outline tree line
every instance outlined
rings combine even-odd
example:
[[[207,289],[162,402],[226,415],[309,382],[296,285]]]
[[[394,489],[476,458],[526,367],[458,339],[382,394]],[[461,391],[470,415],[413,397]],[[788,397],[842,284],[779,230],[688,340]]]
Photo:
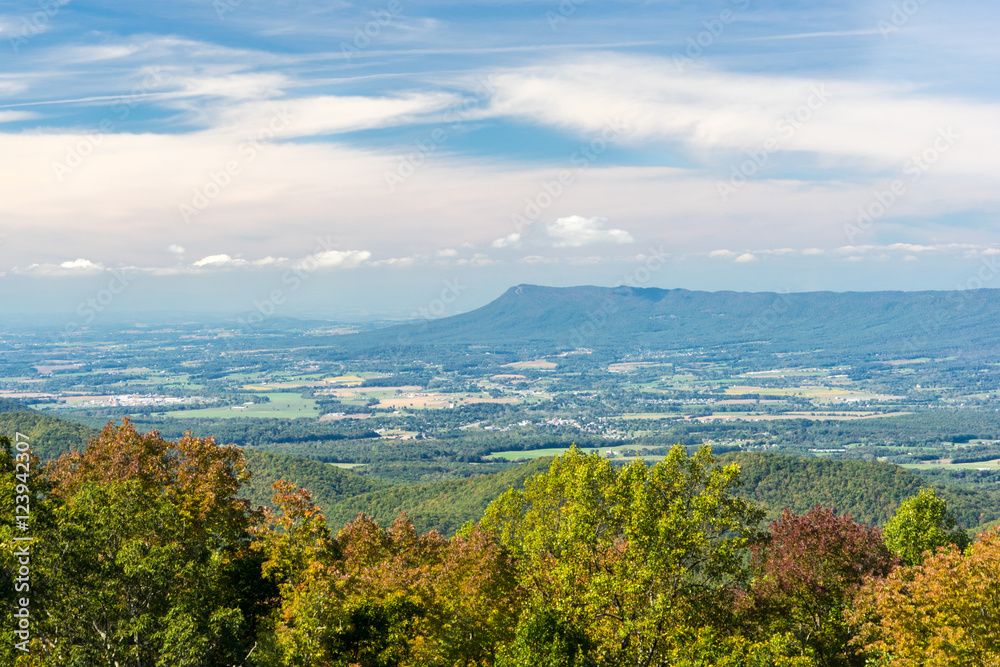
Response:
[[[799,514],[788,510],[768,525],[756,503],[737,494],[742,473],[737,463],[720,464],[706,447],[691,454],[677,446],[653,467],[639,461],[623,468],[574,447],[520,487],[506,490],[450,539],[435,531],[421,534],[404,515],[385,528],[363,513],[335,533],[307,490],[276,480],[272,508],[255,507],[239,494],[250,475],[241,450],[189,434],[171,443],[155,432],[139,433],[128,420],[107,426],[82,452],[72,451],[19,479],[15,464],[25,462],[5,439],[0,445],[0,516],[3,664],[70,667],[88,665],[150,666],[285,665],[353,667],[425,666],[512,667],[694,666],[743,667],[995,665],[1000,658],[1000,607],[996,593],[1000,561],[1000,533],[984,532],[971,541],[937,493],[925,488],[903,503],[881,531],[819,505]],[[32,538],[30,592],[16,592],[15,500],[30,497]],[[15,648],[15,596],[30,595],[30,641],[26,652]]]

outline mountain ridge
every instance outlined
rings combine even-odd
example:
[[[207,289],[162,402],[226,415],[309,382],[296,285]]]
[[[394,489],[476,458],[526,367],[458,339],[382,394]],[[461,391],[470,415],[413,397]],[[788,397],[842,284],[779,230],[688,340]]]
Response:
[[[581,286],[561,288],[522,284],[510,288],[495,300],[475,310],[448,317],[405,324],[340,338],[348,346],[400,347],[446,345],[484,345],[552,353],[580,348],[637,350],[735,346],[764,352],[791,353],[823,349],[881,356],[950,355],[999,357],[996,342],[1000,336],[1000,289],[907,292],[899,291],[857,292],[705,292],[680,289]]]

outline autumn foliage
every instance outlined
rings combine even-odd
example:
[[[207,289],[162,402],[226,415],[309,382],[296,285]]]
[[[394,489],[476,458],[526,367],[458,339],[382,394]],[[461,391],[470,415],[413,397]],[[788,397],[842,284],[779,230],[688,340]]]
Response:
[[[67,667],[97,665],[143,666],[502,667],[802,667],[1000,665],[1000,533],[984,533],[968,550],[944,503],[927,491],[903,504],[888,536],[820,506],[800,516],[787,511],[767,528],[760,509],[738,496],[739,466],[718,466],[707,448],[690,455],[679,446],[653,467],[639,462],[622,469],[574,447],[521,489],[510,489],[491,504],[481,522],[465,526],[454,537],[418,532],[404,515],[385,527],[364,514],[335,532],[307,490],[278,480],[270,509],[252,508],[239,494],[249,475],[241,450],[189,434],[173,443],[153,432],[140,434],[128,422],[109,424],[85,451],[66,454],[31,479],[36,545],[32,558],[33,641],[30,655],[12,655],[8,639],[0,664]],[[12,600],[14,526],[6,513],[0,520],[0,574],[5,604]],[[2,502],[13,499],[14,462],[8,442],[1,441]],[[13,627],[9,603],[5,605],[3,633]]]
[[[964,552],[954,546],[946,547],[931,555],[920,565],[898,568],[883,580],[870,582],[851,617],[861,626],[862,632],[859,643],[872,653],[883,657],[883,664],[902,667],[921,667],[928,665],[943,667],[986,667],[1000,664],[1000,532],[995,530],[984,533]]]

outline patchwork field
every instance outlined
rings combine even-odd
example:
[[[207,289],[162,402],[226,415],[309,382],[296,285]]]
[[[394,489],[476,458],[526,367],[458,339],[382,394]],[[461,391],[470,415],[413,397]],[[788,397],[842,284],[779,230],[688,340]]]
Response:
[[[496,452],[485,458],[503,459],[515,461],[524,459],[526,460],[560,455],[566,452],[570,448],[544,448],[529,450],[519,450]],[[615,460],[631,460],[635,457],[621,457],[622,446],[583,449],[585,454],[596,453]],[[629,445],[626,449],[640,451],[649,448],[644,446]],[[660,460],[662,456],[649,455],[641,457],[646,460]]]
[[[947,464],[938,463],[903,464],[903,467],[918,470],[936,469],[967,470],[1000,470],[1000,458],[994,460],[970,463],[945,463]]]
[[[183,410],[169,411],[162,414],[166,416],[182,419],[205,418],[236,418],[247,417],[270,418],[286,418],[319,417],[320,413],[315,400],[310,398],[304,398],[294,393],[275,392],[260,394],[269,398],[269,402],[238,406],[232,406],[191,410]]]
[[[778,396],[795,396],[823,401],[857,401],[872,400],[879,401],[898,400],[906,397],[853,390],[840,387],[810,386],[785,387],[777,388],[743,385],[736,385],[725,388],[725,394],[733,395],[760,394]]]
[[[774,421],[799,419],[820,420],[856,420],[907,415],[912,413],[904,412],[786,412],[778,414],[726,413],[722,413],[699,417],[691,417],[690,421],[708,422],[713,421]]]

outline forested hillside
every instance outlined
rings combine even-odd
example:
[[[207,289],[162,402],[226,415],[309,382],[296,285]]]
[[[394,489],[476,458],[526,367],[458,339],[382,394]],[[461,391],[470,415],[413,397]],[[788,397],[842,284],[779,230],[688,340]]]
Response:
[[[856,521],[871,525],[884,525],[905,499],[914,495],[928,483],[904,468],[891,464],[865,461],[812,459],[776,454],[737,453],[721,455],[719,460],[739,464],[743,486],[737,492],[764,507],[773,520],[786,508],[798,513],[807,511],[817,504],[834,509],[839,514],[851,514]],[[938,494],[946,500],[961,526],[971,530],[1000,518],[1000,493],[937,486]]]
[[[470,479],[444,481],[426,485],[395,486],[369,491],[353,497],[346,497],[331,505],[326,513],[328,523],[335,528],[352,520],[360,513],[365,513],[383,525],[389,525],[402,511],[419,531],[437,530],[450,537],[467,522],[478,520],[489,504],[510,487],[520,488],[526,479],[546,470],[552,459],[545,458],[533,461],[504,472],[478,476]]]
[[[81,449],[85,447],[88,440],[96,436],[99,431],[76,423],[33,412],[12,411],[14,412],[0,412],[0,433],[12,436],[18,432],[29,436],[33,453],[43,461],[53,459],[73,447]]]
[[[1000,533],[987,531],[974,537],[957,526],[947,499],[928,488],[899,502],[882,532],[819,505],[804,512],[784,511],[772,522],[748,495],[759,494],[780,506],[779,480],[784,479],[788,498],[804,504],[833,491],[833,473],[848,473],[847,505],[880,513],[885,505],[865,503],[897,481],[890,465],[831,461],[803,466],[790,457],[735,455],[729,463],[717,461],[706,446],[693,453],[678,445],[653,466],[637,460],[624,467],[577,449],[494,476],[420,487],[373,489],[369,480],[312,462],[252,452],[261,478],[288,472],[335,500],[331,514],[353,510],[353,502],[385,516],[400,507],[450,531],[466,512],[472,519],[451,537],[420,530],[403,515],[384,526],[365,516],[330,521],[308,494],[289,481],[276,481],[269,510],[258,514],[239,497],[250,476],[242,449],[187,435],[173,443],[125,424],[108,426],[81,452],[67,453],[38,471],[27,441],[0,440],[0,578],[4,603],[0,612],[0,664],[27,667],[185,665],[189,667],[305,665],[392,667],[679,667],[863,667],[867,665],[994,665],[1000,658],[1000,614],[995,603],[996,574],[1000,571]],[[31,512],[14,520],[16,496]]]
[[[519,284],[485,306],[468,313],[335,339],[332,343],[344,349],[420,346],[428,348],[445,344],[483,345],[536,352],[588,348],[623,351],[631,349],[676,349],[707,346],[740,345],[773,353],[816,352],[842,361],[870,355],[896,356],[910,354],[916,349],[938,356],[960,355],[966,358],[996,358],[1000,353],[994,344],[1000,331],[1000,291],[993,289],[923,292],[805,292],[793,293],[703,292],[678,289],[579,286],[563,288]]]

